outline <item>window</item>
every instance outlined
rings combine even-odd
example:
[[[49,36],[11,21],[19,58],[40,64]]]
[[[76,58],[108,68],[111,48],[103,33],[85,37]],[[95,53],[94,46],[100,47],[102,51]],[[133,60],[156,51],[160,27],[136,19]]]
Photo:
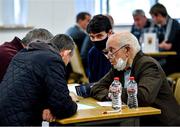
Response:
[[[109,14],[114,18],[115,24],[116,25],[131,25],[133,24],[133,20],[132,15],[133,10],[138,9],[143,9],[145,12],[147,17],[150,18],[149,12],[150,8],[156,1],[157,0],[97,0],[96,3],[97,1],[96,5],[100,4],[100,7],[98,8],[102,9],[98,11],[96,8],[96,12],[99,12],[103,14]]]
[[[1,13],[2,17],[2,21],[1,21],[3,25],[26,25],[27,23],[27,10],[28,0],[2,0],[1,3],[2,1],[1,7],[2,5],[2,9]]]
[[[180,1],[178,0],[172,0],[174,1],[170,0],[158,0],[159,3],[163,4],[166,8],[168,13],[172,18],[179,19],[180,21],[180,13],[179,15],[180,11]]]
[[[97,0],[75,0],[75,13],[78,14],[79,12],[86,11],[90,13],[92,15],[94,15],[94,11],[95,7],[94,9],[95,1]]]

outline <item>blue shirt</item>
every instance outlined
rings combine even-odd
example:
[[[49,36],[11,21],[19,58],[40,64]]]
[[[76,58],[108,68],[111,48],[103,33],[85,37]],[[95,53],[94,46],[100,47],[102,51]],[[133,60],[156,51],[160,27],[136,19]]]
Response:
[[[88,54],[88,73],[89,81],[90,83],[95,82],[96,82],[100,79],[108,72],[109,72],[110,68],[111,68],[111,64],[107,58],[106,58],[102,52],[103,51],[98,50],[94,45],[90,50]]]

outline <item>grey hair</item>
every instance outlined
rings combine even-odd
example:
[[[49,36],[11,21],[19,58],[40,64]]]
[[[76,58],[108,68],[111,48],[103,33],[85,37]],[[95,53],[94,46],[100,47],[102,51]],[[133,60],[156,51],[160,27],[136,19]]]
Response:
[[[49,40],[49,42],[52,46],[52,47],[61,52],[61,51],[66,50],[72,50],[73,51],[75,47],[75,44],[73,40],[70,36],[63,34],[59,34],[53,37],[53,38]]]
[[[118,35],[120,39],[119,41],[120,47],[122,46],[129,45],[133,50],[134,55],[138,52],[139,52],[141,48],[137,39],[134,35],[128,32],[124,32],[126,33],[119,33],[119,35]]]
[[[134,16],[140,16],[138,15],[143,16],[145,16],[145,12],[141,9],[138,9],[134,10],[132,14],[134,18]]]
[[[36,40],[43,41],[53,38],[53,34],[47,30],[42,28],[40,28],[36,29],[38,28],[34,29],[27,33],[25,37],[21,40],[21,43],[26,46],[31,42]]]

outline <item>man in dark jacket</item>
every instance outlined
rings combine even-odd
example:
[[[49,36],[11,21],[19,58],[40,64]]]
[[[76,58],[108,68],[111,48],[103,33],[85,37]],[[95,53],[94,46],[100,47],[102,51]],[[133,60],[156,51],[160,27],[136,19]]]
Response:
[[[0,85],[0,125],[19,125],[23,126],[28,125],[41,125],[42,117],[42,113],[44,109],[49,109],[52,115],[60,119],[73,115],[77,111],[77,106],[75,102],[71,99],[65,78],[66,74],[65,66],[67,65],[70,60],[75,45],[73,41],[69,36],[65,35],[57,35],[48,41],[50,43],[38,42],[34,42],[30,43],[28,47],[20,51],[16,55],[12,60],[2,81]]]
[[[140,41],[140,38],[144,32],[153,32],[149,30],[153,29],[154,25],[151,20],[146,17],[144,11],[140,9],[135,9],[137,10],[134,10],[132,15],[134,20],[134,24],[133,24],[131,29],[131,33],[135,35],[138,40]]]
[[[165,6],[159,3],[158,3],[154,5],[153,5],[150,10],[150,13],[152,17],[153,21],[157,26],[158,32],[159,46],[160,50],[167,51],[176,51],[177,53],[177,55],[175,56],[168,56],[166,59],[166,64],[162,66],[167,75],[172,74],[170,73],[180,72],[180,68],[179,64],[180,58],[180,49],[179,45],[180,41],[179,36],[180,28],[180,24],[176,20],[171,18],[168,14],[167,10],[166,10]],[[173,62],[173,61],[177,61],[178,62]]]
[[[66,34],[72,37],[77,46],[81,56],[84,68],[86,69],[87,67],[87,62],[88,52],[89,50],[92,46],[92,44],[87,33],[86,34],[86,29],[89,22],[91,18],[91,15],[87,12],[81,12],[76,15],[76,25],[73,26],[69,28],[66,32]]]
[[[22,41],[17,37],[16,37],[10,42],[5,42],[4,44],[0,45],[0,64],[1,62],[0,71],[0,82],[1,82],[6,71],[11,60],[15,55],[16,53],[22,49],[27,46],[27,44],[34,40],[46,40],[52,38],[53,36],[49,31],[45,29],[40,28],[38,29],[34,29],[27,33],[25,37],[22,40]]]
[[[101,15],[95,15],[88,25],[87,27],[87,31],[89,35],[91,40],[94,44],[94,45],[90,50],[88,54],[88,74],[89,82],[95,82],[99,80],[101,78],[110,70],[111,66],[110,62],[108,60],[104,55],[102,51],[104,50],[106,46],[106,42],[109,36],[113,34],[112,27],[112,25],[108,17],[100,14]]]
[[[79,51],[81,51],[81,48],[85,39],[88,35],[87,36],[86,29],[88,24],[91,18],[91,15],[87,12],[81,12],[77,14],[76,19],[76,25],[73,25],[75,26],[69,28],[66,33],[68,35],[72,37],[77,46]]]
[[[140,51],[140,47],[136,37],[129,33],[118,33],[120,34],[115,34],[110,37],[107,42],[106,46],[107,50],[107,54],[106,54],[114,68],[109,71],[103,78],[92,87],[91,91],[91,95],[95,98],[101,101],[109,100],[108,96],[109,86],[113,82],[113,78],[117,76],[120,77],[123,86],[122,91],[122,101],[126,103],[127,101],[127,91],[126,87],[128,79],[125,77],[134,76],[136,81],[138,85],[138,102],[139,106],[150,106],[161,109],[161,115],[151,116],[153,117],[146,119],[145,118],[140,122],[145,124],[142,125],[180,125],[180,108],[175,99],[172,92],[167,80],[166,81],[166,76],[158,62],[152,58],[148,56],[146,56]]]

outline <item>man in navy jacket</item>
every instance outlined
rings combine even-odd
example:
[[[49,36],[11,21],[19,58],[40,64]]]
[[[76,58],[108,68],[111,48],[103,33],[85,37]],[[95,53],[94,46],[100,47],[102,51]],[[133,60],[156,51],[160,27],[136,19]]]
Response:
[[[73,41],[69,36],[60,34],[54,37],[46,43],[42,41],[38,42],[33,42],[29,44],[27,48],[20,51],[16,55],[12,60],[2,81],[0,85],[0,125],[7,126],[13,125],[14,126],[40,125],[42,120],[42,113],[44,109],[49,109],[53,116],[60,119],[61,118],[69,117],[75,113],[77,109],[76,103],[71,99],[65,78],[66,74],[65,66],[68,64],[72,55],[75,45]]]
[[[89,35],[91,40],[94,44],[94,45],[90,50],[88,54],[88,73],[89,81],[91,82],[95,82],[102,78],[110,69],[111,68],[111,64],[110,63],[103,53],[103,48],[104,50],[106,46],[106,42],[109,36],[113,33],[112,30],[112,25],[108,17],[104,15],[95,15],[88,25],[87,27],[87,31]]]

